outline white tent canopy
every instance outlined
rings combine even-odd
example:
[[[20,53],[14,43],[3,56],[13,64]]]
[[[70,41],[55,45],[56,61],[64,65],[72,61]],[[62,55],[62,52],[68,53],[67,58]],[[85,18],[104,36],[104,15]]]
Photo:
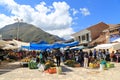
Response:
[[[18,41],[13,39],[12,41],[6,41],[6,43],[3,48],[2,46],[2,49],[17,49],[22,47],[20,46],[29,46],[31,44],[29,43]]]
[[[0,40],[0,47],[4,47],[7,43],[6,41],[2,40]]]
[[[120,43],[112,43],[110,44],[104,44],[98,45],[94,48],[97,49],[109,49],[110,51],[111,53],[111,51],[120,49]]]
[[[111,44],[100,44],[102,45],[98,45],[94,48],[99,49],[108,49],[114,46]]]
[[[18,49],[19,47],[18,46],[14,46],[9,44],[7,44],[1,49]]]
[[[17,45],[20,49],[21,46],[30,46],[30,43],[23,42],[21,41],[13,40]]]

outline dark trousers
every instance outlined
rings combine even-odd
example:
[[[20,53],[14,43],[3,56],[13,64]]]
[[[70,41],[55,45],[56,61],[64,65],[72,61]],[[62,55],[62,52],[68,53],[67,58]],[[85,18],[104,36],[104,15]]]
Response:
[[[56,60],[57,66],[60,66],[60,62],[61,62],[60,56],[56,56]]]

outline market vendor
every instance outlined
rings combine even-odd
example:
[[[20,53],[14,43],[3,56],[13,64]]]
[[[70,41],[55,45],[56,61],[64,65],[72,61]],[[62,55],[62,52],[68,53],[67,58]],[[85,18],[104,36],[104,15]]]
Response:
[[[120,62],[120,53],[117,49],[115,54],[116,58],[116,62]]]
[[[43,52],[41,50],[39,55],[40,61],[40,63],[44,63],[45,62],[43,58]]]
[[[113,50],[111,54],[110,52],[110,59],[112,63],[113,61],[114,56],[114,52]]]

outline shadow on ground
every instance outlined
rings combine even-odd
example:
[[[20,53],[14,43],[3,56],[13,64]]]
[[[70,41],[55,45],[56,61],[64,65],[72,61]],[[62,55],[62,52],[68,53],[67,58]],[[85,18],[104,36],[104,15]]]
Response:
[[[69,72],[74,71],[72,70],[66,66],[61,66],[62,68],[62,72]]]
[[[15,69],[20,68],[20,64],[18,63],[14,64],[14,62],[10,62],[12,63],[2,63],[0,66],[0,75],[4,74],[8,72],[10,72]]]

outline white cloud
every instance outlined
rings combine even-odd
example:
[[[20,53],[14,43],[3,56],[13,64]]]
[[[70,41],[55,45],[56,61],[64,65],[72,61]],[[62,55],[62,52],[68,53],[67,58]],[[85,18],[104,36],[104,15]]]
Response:
[[[4,27],[5,25],[12,24],[14,22],[14,18],[16,17],[12,16],[9,17],[4,14],[0,14],[0,28]]]
[[[74,9],[70,9],[73,11],[73,16],[75,16],[78,12],[79,14],[79,11],[73,8]]]
[[[0,23],[5,23],[1,25],[0,26],[3,26],[10,23],[13,23],[13,19],[17,17],[23,19],[23,21],[28,23],[33,24],[39,27],[45,31],[55,35],[57,35],[61,37],[64,37],[69,36],[74,32],[72,28],[71,27],[73,20],[73,19],[70,15],[69,9],[70,11],[70,6],[65,2],[52,2],[54,3],[50,6],[47,6],[45,2],[42,2],[34,7],[34,8],[29,5],[21,5],[17,3],[13,0],[0,0],[0,5],[5,7],[9,10],[11,15],[9,16],[4,15],[6,14],[0,14],[0,18],[4,20],[0,20]],[[78,13],[77,12],[76,13],[74,9],[74,14]]]
[[[73,37],[69,36],[67,36],[73,34],[73,32],[72,28],[68,28],[64,29],[64,28],[60,30],[51,30],[47,32],[52,33],[56,35],[57,35],[58,32],[59,34],[59,35],[64,37],[65,39],[69,39]],[[56,34],[56,32],[57,32],[57,33]]]
[[[90,15],[90,11],[86,8],[80,8],[80,10],[82,14],[82,15],[86,16]]]
[[[40,4],[35,7],[35,9],[39,11],[39,13],[45,14],[51,10],[47,7],[45,2],[41,2]]]

